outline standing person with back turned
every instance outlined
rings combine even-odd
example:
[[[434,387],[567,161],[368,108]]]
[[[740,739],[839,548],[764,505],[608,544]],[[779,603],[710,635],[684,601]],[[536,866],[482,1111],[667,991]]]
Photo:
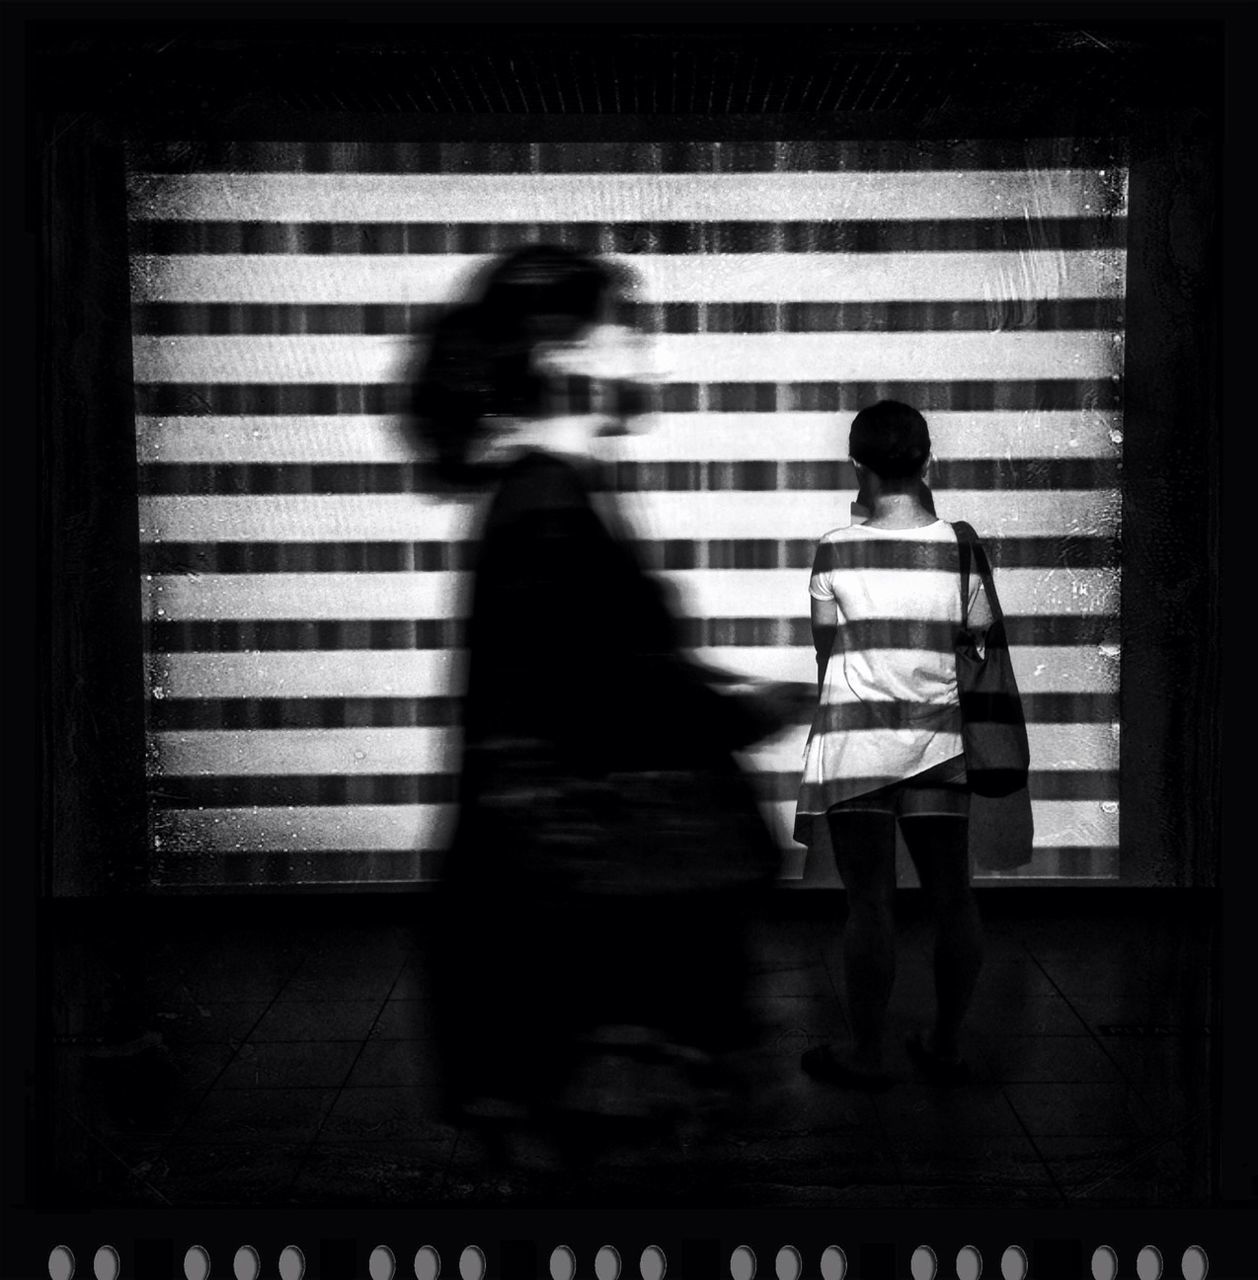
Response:
[[[819,704],[806,746],[794,839],[811,845],[819,822],[827,825],[850,910],[844,934],[845,984],[854,1042],[849,1055],[823,1044],[804,1053],[801,1066],[812,1076],[850,1088],[881,1090],[893,1083],[884,1060],[885,1019],[895,973],[894,898],[896,821],[936,917],[934,964],[937,1007],[934,1028],[911,1035],[907,1051],[923,1074],[939,1083],[960,1083],[969,1077],[958,1039],[982,963],[982,929],[968,871],[968,795],[954,649],[962,618],[958,534],[923,504],[931,447],[927,424],[916,408],[883,400],[858,412],[850,428],[849,451],[870,510],[869,521],[829,532],[819,541],[810,580],[812,629],[818,664]],[[976,573],[969,583],[968,627],[981,637],[993,618]]]

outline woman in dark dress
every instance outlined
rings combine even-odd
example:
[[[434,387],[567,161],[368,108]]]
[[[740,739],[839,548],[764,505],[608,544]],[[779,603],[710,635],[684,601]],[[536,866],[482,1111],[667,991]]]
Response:
[[[781,726],[762,698],[733,692],[684,654],[675,617],[660,584],[647,574],[606,490],[593,450],[598,436],[623,433],[639,398],[633,378],[636,337],[612,319],[624,283],[609,264],[558,247],[532,246],[494,262],[471,301],[452,309],[435,328],[418,387],[418,411],[445,470],[469,480],[492,475],[494,494],[481,532],[470,621],[459,818],[442,891],[440,968],[447,1095],[460,1117],[492,1124],[580,1119],[569,1131],[591,1134],[591,1119],[622,1115],[640,1124],[667,1101],[629,1083],[666,1064],[691,1089],[747,1031],[743,1007],[742,929],[755,894],[775,875],[779,856],[733,753]],[[695,1102],[677,1086],[670,1097],[673,1110]]]

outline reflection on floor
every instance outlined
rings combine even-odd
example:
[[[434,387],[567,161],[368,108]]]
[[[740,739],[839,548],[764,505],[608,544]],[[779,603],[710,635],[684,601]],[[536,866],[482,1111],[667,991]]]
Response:
[[[751,1062],[751,1104],[733,1120],[651,1136],[643,1131],[576,1177],[541,1144],[523,1144],[505,1171],[490,1163],[476,1134],[440,1123],[436,1113],[425,977],[431,964],[403,911],[358,899],[345,912],[298,924],[294,904],[277,899],[230,924],[212,920],[230,904],[202,901],[194,921],[177,909],[135,928],[79,915],[55,940],[55,1035],[51,1050],[52,1193],[102,1206],[120,1204],[751,1204],[921,1206],[1186,1205],[1208,1200],[1211,911],[1179,904],[1169,891],[1109,896],[1113,907],[1058,894],[1027,906],[1026,894],[1000,890],[982,897],[989,948],[967,1042],[977,1079],[968,1088],[948,1091],[918,1082],[900,1050],[897,1087],[877,1097],[830,1088],[801,1074],[798,1055],[811,1044],[844,1037],[840,894],[778,908],[757,928],[755,1009],[763,1029]],[[890,1043],[898,1047],[930,1008],[929,931],[911,901],[903,911]]]

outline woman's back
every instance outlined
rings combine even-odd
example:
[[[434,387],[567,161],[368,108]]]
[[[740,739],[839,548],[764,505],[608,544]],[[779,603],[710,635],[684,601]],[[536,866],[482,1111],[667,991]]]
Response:
[[[819,541],[810,583],[810,595],[817,600],[833,600],[839,618],[833,663],[826,681],[839,680],[832,694],[839,700],[888,700],[931,706],[956,703],[954,643],[961,616],[958,546],[952,525],[938,519],[929,525],[900,529],[854,525],[829,532]],[[970,584],[971,604],[977,600],[980,585],[976,574]]]
[[[962,753],[954,645],[962,618],[959,549],[952,525],[937,521],[901,528],[867,524],[835,529],[819,540],[809,587],[815,613],[834,611],[833,641],[821,685],[819,703],[805,752],[796,838],[809,843],[807,816],[824,814],[830,806],[953,761]],[[989,613],[977,574],[969,582],[970,620],[982,628]]]

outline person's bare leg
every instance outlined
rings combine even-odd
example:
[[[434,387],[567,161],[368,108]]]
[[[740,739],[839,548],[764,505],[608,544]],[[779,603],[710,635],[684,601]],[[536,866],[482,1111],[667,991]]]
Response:
[[[968,824],[963,816],[908,816],[901,820],[906,843],[935,916],[934,972],[936,996],[936,1022],[926,1047],[942,1060],[957,1061],[960,1057],[959,1036],[974,993],[983,958],[983,930],[970,879],[968,857]]]
[[[850,1066],[864,1075],[884,1074],[884,1035],[887,1010],[895,976],[895,940],[893,906],[895,884],[894,819],[889,813],[846,812],[830,815],[830,828],[838,871],[848,895],[849,912],[844,931],[845,988],[853,1035]]]

